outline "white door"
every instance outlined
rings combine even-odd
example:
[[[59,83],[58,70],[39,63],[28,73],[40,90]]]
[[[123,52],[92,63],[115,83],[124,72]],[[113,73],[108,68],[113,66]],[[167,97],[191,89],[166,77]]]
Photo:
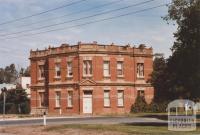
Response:
[[[88,113],[86,114],[92,113],[92,93],[90,92],[84,92],[83,101],[83,113]]]

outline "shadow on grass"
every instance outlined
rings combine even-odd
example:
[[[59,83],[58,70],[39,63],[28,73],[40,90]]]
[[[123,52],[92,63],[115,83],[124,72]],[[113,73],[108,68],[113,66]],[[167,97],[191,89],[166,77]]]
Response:
[[[138,117],[151,118],[156,118],[162,120],[168,120],[168,115],[166,114],[157,114],[159,115],[155,114],[145,114],[147,115],[140,116]],[[198,119],[200,119],[200,114],[197,114],[196,117]]]
[[[154,122],[139,122],[135,123],[136,122],[132,123],[122,123],[128,126],[161,126],[159,127],[164,126],[168,126],[168,123],[164,123]]]
[[[168,125],[167,121],[166,123],[160,122],[139,122],[135,123],[136,122],[132,123],[122,123],[129,126],[154,126],[159,127],[168,126]],[[199,127],[200,127],[200,123],[197,123],[196,126]]]

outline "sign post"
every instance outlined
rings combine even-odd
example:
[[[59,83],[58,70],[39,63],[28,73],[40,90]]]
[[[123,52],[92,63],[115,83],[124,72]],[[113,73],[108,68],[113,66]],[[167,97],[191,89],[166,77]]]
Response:
[[[46,126],[46,112],[44,112],[43,115],[43,125]]]

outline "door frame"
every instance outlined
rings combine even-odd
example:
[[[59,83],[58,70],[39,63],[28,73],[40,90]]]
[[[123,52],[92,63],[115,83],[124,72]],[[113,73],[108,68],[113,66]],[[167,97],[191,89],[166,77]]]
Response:
[[[83,94],[82,107],[83,108],[82,113],[85,114],[93,114],[93,91],[91,90],[83,90]],[[84,98],[91,98],[91,113],[84,113]],[[87,92],[91,94],[91,97],[85,97],[85,93]]]

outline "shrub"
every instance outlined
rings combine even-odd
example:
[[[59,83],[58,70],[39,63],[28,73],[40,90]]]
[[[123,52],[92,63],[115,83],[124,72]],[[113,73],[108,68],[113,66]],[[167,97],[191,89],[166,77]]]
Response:
[[[148,104],[146,102],[144,97],[142,96],[138,96],[136,99],[135,103],[133,104],[131,108],[131,112],[137,113],[140,112],[144,112],[148,111]]]
[[[167,109],[168,102],[162,102],[158,103],[154,102],[154,101],[149,104],[147,104],[144,97],[138,96],[136,99],[135,103],[132,105],[131,110],[132,113],[147,112],[152,112],[157,113],[166,112],[166,107]]]

